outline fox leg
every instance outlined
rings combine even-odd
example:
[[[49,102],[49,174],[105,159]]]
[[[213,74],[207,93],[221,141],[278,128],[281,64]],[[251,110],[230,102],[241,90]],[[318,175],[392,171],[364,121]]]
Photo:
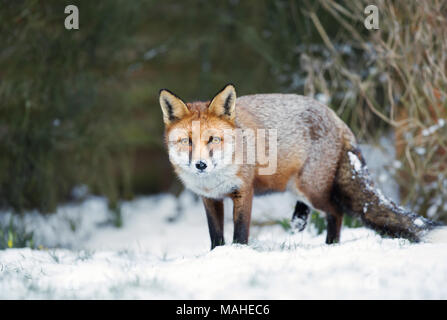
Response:
[[[233,202],[233,212],[234,230],[233,243],[248,244],[249,231],[251,216],[252,205],[253,197],[253,188],[248,190],[238,191],[233,192],[231,195]]]
[[[300,232],[304,230],[307,224],[307,219],[310,212],[310,208],[304,202],[298,201],[297,201],[293,215],[291,221],[291,225],[295,228]]]
[[[339,210],[336,206],[331,206],[329,210],[326,210],[327,220],[327,232],[326,243],[329,244],[337,243],[340,241],[340,237],[341,229],[343,218],[343,211]]]
[[[203,198],[202,197],[206,213],[209,229],[210,236],[211,240],[211,250],[217,246],[224,245],[224,236],[223,232],[224,228],[224,217],[223,200],[216,200],[207,198]]]

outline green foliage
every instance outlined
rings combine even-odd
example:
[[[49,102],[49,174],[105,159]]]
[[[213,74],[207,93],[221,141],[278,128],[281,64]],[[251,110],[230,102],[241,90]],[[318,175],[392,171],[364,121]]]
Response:
[[[277,220],[274,222],[279,225],[286,231],[292,230],[291,229],[291,223],[290,219],[284,218],[285,219]]]
[[[317,230],[317,234],[320,234],[326,231],[327,225],[325,217],[320,215],[317,211],[312,211],[310,218],[310,225],[313,225],[316,229]]]
[[[124,124],[132,118],[131,109],[126,107],[122,93],[118,90],[120,82],[125,80],[125,73],[129,60],[123,55],[130,42],[127,36],[139,25],[138,13],[141,8],[126,1],[109,1],[95,4],[90,1],[77,1],[69,2],[80,6],[82,31],[67,31],[64,27],[64,1],[3,1],[0,16],[1,43],[5,49],[0,56],[0,140],[0,206],[8,206],[20,211],[26,208],[37,208],[44,212],[53,211],[59,201],[67,200],[71,190],[76,184],[88,184],[92,191],[104,194],[114,202],[119,197],[119,186],[125,183],[125,162],[129,162],[128,147],[123,128]]]
[[[122,227],[123,224],[121,207],[119,205],[111,209],[112,215],[112,223],[115,227],[119,228]]]
[[[138,1],[110,0],[97,2],[85,0],[62,1],[0,0],[0,169],[0,208],[10,207],[18,211],[35,207],[44,213],[53,211],[58,203],[73,199],[71,192],[76,185],[88,185],[90,192],[108,196],[112,210],[116,209],[120,200],[134,195],[170,191],[178,192],[181,188],[176,181],[163,146],[163,125],[157,100],[159,88],[169,88],[186,100],[207,100],[227,82],[235,83],[239,95],[263,92],[290,92],[328,98],[328,103],[349,125],[360,140],[372,139],[397,126],[399,110],[407,111],[401,129],[415,137],[404,143],[407,148],[400,156],[407,174],[401,186],[416,186],[407,193],[416,202],[420,193],[425,195],[422,211],[445,198],[446,126],[428,137],[417,138],[422,129],[432,126],[443,114],[429,117],[426,106],[440,105],[445,112],[445,62],[442,58],[446,48],[446,6],[440,2],[433,6],[419,2],[379,2],[381,31],[368,31],[363,26],[364,8],[369,1],[290,1],[286,0],[246,1],[214,1],[194,0]],[[69,4],[78,5],[81,29],[68,31],[64,27],[64,7]],[[417,42],[408,41],[419,27]],[[424,147],[427,152],[421,156],[414,150]],[[424,188],[434,182],[438,184],[432,189]],[[121,223],[117,212],[115,222]]]
[[[321,234],[327,231],[327,224],[325,216],[318,213],[317,211],[313,210],[310,216],[309,221],[309,225],[305,228],[313,227],[317,230],[317,234]],[[363,226],[362,222],[357,218],[353,217],[349,215],[344,215],[343,220],[343,226],[351,228],[358,228]],[[274,224],[280,225],[285,231],[292,231],[291,220],[287,218],[283,218],[285,219],[275,220]]]
[[[326,218],[318,213],[317,211],[312,211],[312,213],[310,219],[310,224],[314,226],[317,230],[317,234],[321,234],[327,230],[327,225]],[[357,218],[345,214],[343,218],[343,226],[345,227],[354,228],[358,228],[363,226],[362,222]]]
[[[34,248],[36,247],[33,237],[33,232],[27,232],[25,228],[22,224],[13,223],[13,218],[11,217],[9,224],[4,226],[0,225],[0,250],[10,248],[21,248],[25,247]]]
[[[11,207],[17,211],[35,207],[43,212],[53,212],[58,202],[70,200],[73,187],[80,184],[88,186],[91,192],[106,195],[110,200],[110,207],[114,209],[120,198],[130,198],[133,194],[166,191],[176,184],[162,142],[163,125],[157,100],[158,90],[163,87],[171,88],[186,100],[208,99],[227,82],[235,82],[239,95],[256,92],[281,91],[283,87],[277,78],[293,47],[317,35],[296,5],[287,1],[244,2],[224,1],[215,2],[194,0],[182,1],[134,1],[113,0],[96,3],[89,1],[1,1],[0,22],[0,40],[4,49],[0,55],[0,207]],[[64,8],[68,3],[79,7],[80,29],[68,31],[64,27]],[[294,37],[292,44],[284,40]]]
[[[358,228],[363,226],[363,224],[360,219],[354,217],[349,215],[344,215],[343,221],[343,225],[347,227],[354,228]]]

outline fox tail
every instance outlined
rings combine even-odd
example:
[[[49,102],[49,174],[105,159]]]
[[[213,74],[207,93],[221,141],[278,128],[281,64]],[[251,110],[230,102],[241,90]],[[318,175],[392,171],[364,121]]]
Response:
[[[406,238],[415,242],[423,241],[434,242],[447,242],[447,227],[438,222],[433,221],[400,207],[391,200],[384,196],[380,190],[375,187],[371,179],[363,157],[359,149],[349,144],[344,150],[335,179],[335,183],[334,200],[346,213],[360,217],[364,224],[383,235]]]

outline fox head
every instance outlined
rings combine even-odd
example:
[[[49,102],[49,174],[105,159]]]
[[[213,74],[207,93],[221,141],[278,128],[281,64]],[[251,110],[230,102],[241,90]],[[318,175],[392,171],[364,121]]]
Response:
[[[165,89],[160,90],[159,102],[163,113],[163,118],[165,125],[165,141],[168,147],[169,157],[177,173],[190,174],[201,177],[206,177],[225,169],[232,164],[227,158],[232,156],[232,144],[231,133],[235,126],[236,91],[233,85],[229,84],[217,93],[211,101],[187,103],[171,92]]]

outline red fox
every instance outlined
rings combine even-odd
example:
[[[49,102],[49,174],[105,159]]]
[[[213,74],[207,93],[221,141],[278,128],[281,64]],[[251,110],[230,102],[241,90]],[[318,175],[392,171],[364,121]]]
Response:
[[[339,242],[343,216],[344,212],[360,217],[365,225],[384,235],[406,238],[415,241],[445,237],[447,230],[438,223],[401,208],[375,188],[353,134],[346,124],[329,108],[312,98],[293,94],[259,94],[236,97],[235,87],[229,83],[209,101],[186,103],[173,93],[165,89],[160,90],[159,100],[165,125],[165,140],[174,169],[186,187],[202,197],[206,213],[211,241],[211,249],[224,243],[224,220],[223,199],[229,197],[233,200],[234,243],[248,244],[253,195],[262,193],[290,191],[296,196],[297,202],[293,218],[302,220],[300,229],[304,228],[309,208],[326,213],[327,225],[326,244]],[[263,148],[270,155],[275,153],[275,170],[266,174],[261,172],[266,166],[257,161],[251,163],[245,154],[242,161],[235,161],[234,130],[257,130],[264,129],[276,130],[276,140],[256,146],[252,150]],[[248,146],[248,140],[245,136],[238,144]],[[225,157],[226,144],[232,146]]]

